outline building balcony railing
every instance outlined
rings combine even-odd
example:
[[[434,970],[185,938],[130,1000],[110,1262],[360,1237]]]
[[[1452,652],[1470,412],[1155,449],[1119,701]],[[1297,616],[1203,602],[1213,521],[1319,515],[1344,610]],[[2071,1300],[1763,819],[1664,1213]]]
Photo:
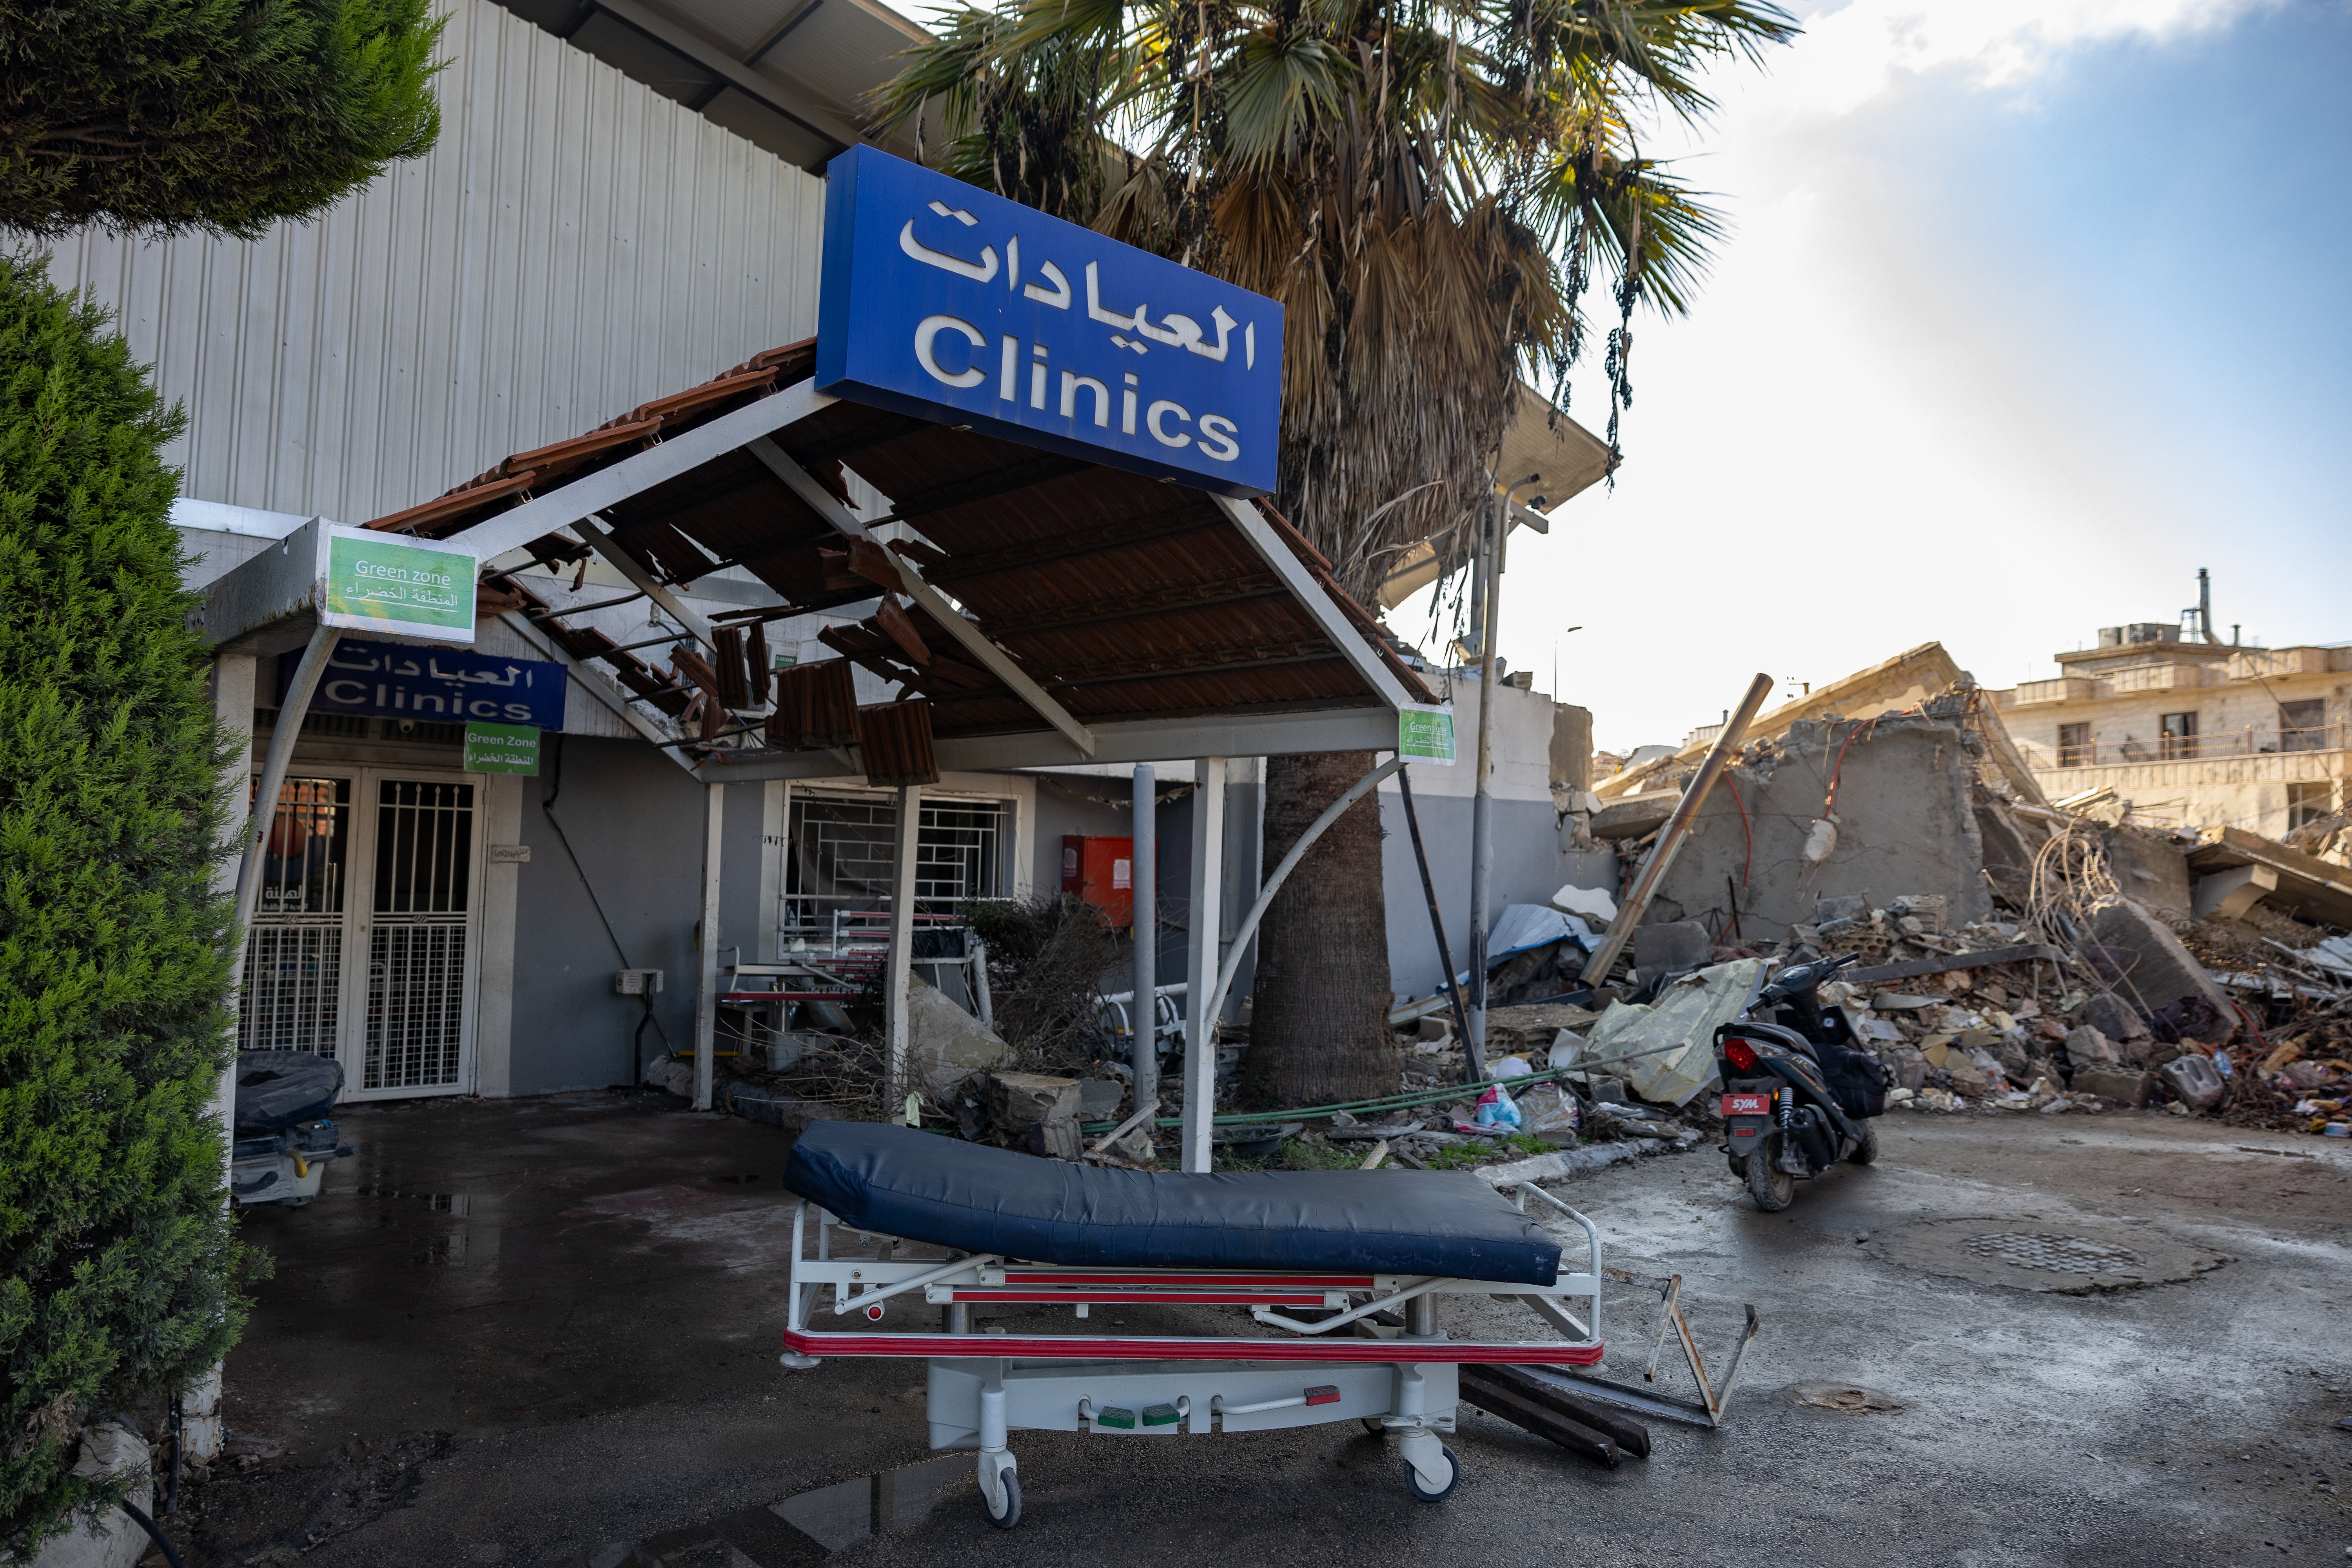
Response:
[[[2266,731],[2248,729],[2188,736],[2165,735],[2116,742],[2105,741],[2029,747],[2035,767],[2080,768],[2126,766],[2138,763],[2233,759],[2272,754],[2340,752],[2347,748],[2346,726],[2341,722],[2312,727]]]

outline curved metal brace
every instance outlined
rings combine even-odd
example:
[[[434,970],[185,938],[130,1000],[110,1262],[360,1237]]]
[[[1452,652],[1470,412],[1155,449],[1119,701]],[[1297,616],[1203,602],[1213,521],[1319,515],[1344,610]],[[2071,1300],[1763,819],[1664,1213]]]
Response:
[[[1216,1019],[1257,926],[1276,893],[1313,844],[1350,807],[1406,764],[1406,758],[1400,753],[1370,771],[1329,805],[1303,833],[1267,879],[1259,896],[1235,931],[1226,961],[1218,973],[1214,985],[1196,1016],[1208,1021]],[[1187,1169],[1208,1169],[1206,1142],[1211,1118],[1202,1114],[1197,1125],[1202,1149],[1188,1151]]]

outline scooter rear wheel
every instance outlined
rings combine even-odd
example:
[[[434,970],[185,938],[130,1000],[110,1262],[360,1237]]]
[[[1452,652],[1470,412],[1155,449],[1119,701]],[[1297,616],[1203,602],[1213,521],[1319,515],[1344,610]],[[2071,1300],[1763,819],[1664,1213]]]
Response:
[[[1857,1146],[1846,1156],[1850,1163],[1864,1165],[1873,1164],[1878,1156],[1879,1147],[1875,1119],[1863,1119],[1860,1123],[1862,1131]]]
[[[1793,1203],[1796,1178],[1779,1167],[1780,1137],[1776,1134],[1749,1153],[1746,1163],[1746,1184],[1758,1208],[1764,1213],[1779,1213]]]

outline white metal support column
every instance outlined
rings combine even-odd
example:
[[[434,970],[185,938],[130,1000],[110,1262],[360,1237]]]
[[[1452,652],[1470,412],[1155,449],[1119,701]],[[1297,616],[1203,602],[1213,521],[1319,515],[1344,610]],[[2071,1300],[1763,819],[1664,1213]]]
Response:
[[[696,1019],[693,1110],[712,1110],[718,982],[720,897],[725,784],[706,784],[706,816],[698,951],[698,973]]]
[[[758,963],[779,963],[782,948],[780,937],[782,892],[785,883],[790,811],[790,782],[772,779],[762,784],[761,837],[756,911],[756,934],[754,945]]]
[[[908,785],[898,791],[898,813],[886,985],[887,1061],[886,1083],[892,1108],[898,1108],[909,1091],[908,1069],[911,951],[915,911],[917,857],[922,790],[920,785]]]
[[[251,733],[256,701],[257,658],[248,654],[220,654],[214,662],[213,694],[215,715],[225,729],[247,738],[226,768],[226,820],[236,826],[239,845],[252,807]],[[215,1363],[182,1394],[183,1436],[190,1457],[208,1460],[220,1453],[226,1440],[222,1415],[222,1363]],[[218,1079],[212,1109],[222,1129],[222,1201],[226,1204],[234,1138],[235,1066],[233,1060]],[[235,896],[242,856],[224,853],[215,862],[214,887],[217,894]],[[233,1015],[242,1006],[242,966],[232,974],[227,1002]]]
[[[1206,1173],[1211,1167],[1211,1139],[1216,1060],[1214,1016],[1223,996],[1217,983],[1220,968],[1227,758],[1213,757],[1196,762],[1188,941],[1186,1040],[1181,1170]]]

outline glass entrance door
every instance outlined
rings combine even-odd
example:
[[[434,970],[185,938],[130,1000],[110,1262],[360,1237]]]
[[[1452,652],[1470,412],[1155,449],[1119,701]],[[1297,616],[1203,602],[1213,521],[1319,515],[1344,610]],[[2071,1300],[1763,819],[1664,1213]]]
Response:
[[[471,1089],[479,861],[477,784],[462,774],[429,775],[361,769],[333,774],[320,769],[286,781],[268,837],[246,965],[238,1035],[239,1049],[299,1049],[335,1055],[345,1068],[346,1098],[368,1099],[467,1092]]]

